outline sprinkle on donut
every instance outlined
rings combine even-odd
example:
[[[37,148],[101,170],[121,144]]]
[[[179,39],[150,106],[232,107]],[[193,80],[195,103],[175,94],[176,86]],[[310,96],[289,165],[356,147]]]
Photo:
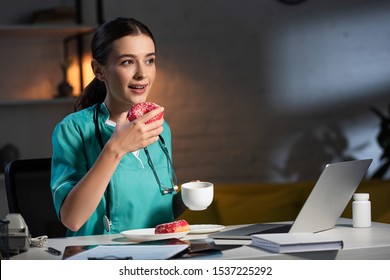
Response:
[[[155,109],[160,108],[160,106],[152,102],[142,102],[136,104],[132,106],[128,112],[128,113],[127,117],[130,122],[133,121],[139,117]],[[154,121],[159,120],[163,117],[163,111],[156,116],[147,121],[146,124],[150,123]]]

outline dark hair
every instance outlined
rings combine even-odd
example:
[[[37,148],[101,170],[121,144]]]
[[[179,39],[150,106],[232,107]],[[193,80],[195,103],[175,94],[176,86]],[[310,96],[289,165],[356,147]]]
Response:
[[[91,42],[91,46],[92,58],[96,60],[100,65],[105,65],[108,57],[112,50],[112,45],[114,41],[128,35],[136,35],[143,34],[151,38],[155,45],[155,41],[153,35],[147,26],[132,18],[126,18],[120,17],[102,24],[96,31]],[[95,77],[86,87],[76,101],[74,108],[77,111],[91,106],[104,101],[106,94],[106,88],[104,83]]]

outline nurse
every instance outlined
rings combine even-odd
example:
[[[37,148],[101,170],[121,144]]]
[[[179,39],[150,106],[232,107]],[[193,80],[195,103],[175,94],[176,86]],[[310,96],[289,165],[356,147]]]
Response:
[[[135,104],[147,101],[156,76],[156,51],[154,38],[148,27],[133,18],[118,18],[101,25],[94,34],[91,45],[92,57],[91,65],[95,78],[85,89],[76,104],[76,112],[67,116],[55,127],[52,137],[53,150],[51,187],[55,208],[59,218],[68,229],[67,236],[119,233],[124,230],[153,227],[160,223],[171,222],[186,210],[180,195],[174,188],[173,169],[170,163],[172,155],[170,128],[164,119],[145,124],[150,119],[163,112],[163,108],[153,110],[131,123],[126,118],[129,108]]]

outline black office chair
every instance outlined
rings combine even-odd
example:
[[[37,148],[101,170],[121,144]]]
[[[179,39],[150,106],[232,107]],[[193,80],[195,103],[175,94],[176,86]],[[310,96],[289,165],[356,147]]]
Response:
[[[9,213],[20,213],[23,217],[28,227],[32,237],[36,237],[46,235],[51,238],[56,237],[64,237],[66,234],[66,229],[58,219],[55,212],[50,186],[51,170],[51,158],[41,158],[39,159],[31,159],[15,160],[6,165],[5,172],[5,181]]]

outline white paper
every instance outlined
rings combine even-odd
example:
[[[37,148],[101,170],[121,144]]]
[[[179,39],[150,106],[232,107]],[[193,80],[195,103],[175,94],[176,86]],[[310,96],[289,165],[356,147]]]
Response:
[[[189,245],[183,244],[178,245],[148,245],[108,246],[106,245],[98,246],[89,250],[77,254],[66,259],[68,260],[78,260],[99,259],[124,259],[147,260],[155,260],[168,259],[187,249]]]

